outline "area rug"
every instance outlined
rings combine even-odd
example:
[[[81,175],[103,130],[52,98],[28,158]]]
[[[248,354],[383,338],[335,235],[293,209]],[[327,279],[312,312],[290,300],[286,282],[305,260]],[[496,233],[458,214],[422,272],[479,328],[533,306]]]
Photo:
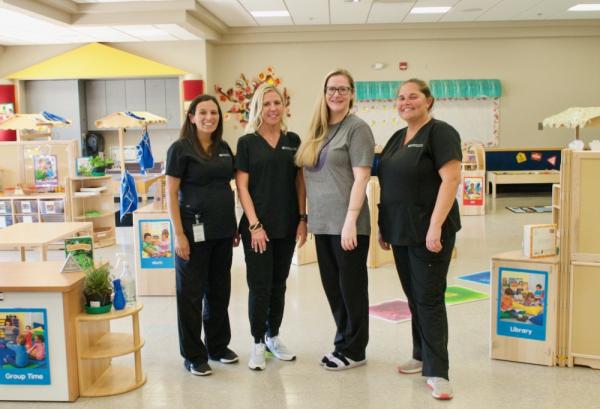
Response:
[[[552,212],[552,206],[541,206],[519,207],[514,207],[506,206],[506,210],[507,209],[514,213],[548,213]]]
[[[473,290],[465,287],[459,286],[448,286],[446,290],[445,299],[447,306],[488,299],[489,298],[488,294]]]
[[[407,301],[399,300],[386,301],[382,303],[370,306],[369,311],[370,316],[390,322],[395,323],[399,323],[411,320],[411,315]],[[487,299],[489,295],[460,286],[448,286],[446,292],[445,298],[447,306]]]
[[[472,282],[479,284],[488,285],[490,284],[490,272],[488,271],[483,271],[481,272],[468,274],[456,277],[459,281],[460,280]]]
[[[369,307],[369,312],[370,316],[390,322],[397,323],[408,321],[411,319],[411,314],[407,302],[402,300],[393,300],[377,304]]]

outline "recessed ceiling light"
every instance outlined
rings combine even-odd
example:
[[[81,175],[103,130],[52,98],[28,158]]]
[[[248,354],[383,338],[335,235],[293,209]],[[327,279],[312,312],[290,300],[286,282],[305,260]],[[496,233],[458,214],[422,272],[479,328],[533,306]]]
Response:
[[[568,9],[568,11],[600,11],[600,4],[591,4],[587,3],[589,4],[578,4]]]
[[[290,13],[286,10],[268,10],[266,11],[251,11],[251,15],[255,17],[288,17]]]
[[[413,7],[410,12],[410,14],[443,14],[448,12],[451,8],[452,7]]]

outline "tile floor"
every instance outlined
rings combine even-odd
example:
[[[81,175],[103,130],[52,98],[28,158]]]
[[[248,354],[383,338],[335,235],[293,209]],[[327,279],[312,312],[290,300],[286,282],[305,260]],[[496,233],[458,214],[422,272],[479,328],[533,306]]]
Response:
[[[367,366],[333,374],[324,370],[317,364],[323,353],[331,350],[334,326],[321,285],[316,264],[292,268],[288,282],[286,311],[281,332],[282,340],[299,355],[295,362],[281,362],[269,357],[265,371],[255,373],[247,368],[251,340],[247,316],[247,289],[242,250],[236,249],[232,271],[233,283],[230,313],[232,328],[232,347],[241,357],[240,363],[233,365],[212,364],[213,376],[197,377],[185,372],[178,350],[175,299],[168,297],[143,297],[144,309],[141,314],[142,332],[146,342],[143,352],[143,364],[148,380],[145,386],[127,394],[104,398],[81,398],[74,403],[0,402],[0,408],[165,408],[334,408],[477,408],[600,408],[600,371],[581,367],[566,369],[491,360],[489,356],[489,301],[481,301],[448,307],[450,335],[450,374],[456,397],[450,402],[435,402],[420,375],[398,375],[394,369],[396,363],[410,357],[410,323],[394,324],[371,318]],[[488,202],[488,215],[463,217],[463,228],[457,239],[458,257],[452,261],[448,282],[487,292],[489,287],[455,280],[455,276],[489,269],[489,259],[492,254],[520,248],[523,224],[551,222],[550,214],[513,214],[503,207],[508,206],[550,205],[549,195],[521,196],[503,194],[498,197],[495,206]],[[395,269],[391,265],[370,270],[369,295],[372,304],[403,296]],[[119,228],[117,247],[99,250],[98,255],[113,261],[115,252],[124,252],[132,256],[131,228]],[[0,260],[18,260],[18,253],[2,251]],[[61,259],[62,252],[51,252],[49,259]]]

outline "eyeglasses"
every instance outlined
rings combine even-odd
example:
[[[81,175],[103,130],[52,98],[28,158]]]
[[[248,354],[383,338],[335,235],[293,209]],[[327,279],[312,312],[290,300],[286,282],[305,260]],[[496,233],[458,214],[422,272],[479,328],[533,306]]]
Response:
[[[327,95],[332,96],[337,92],[340,96],[345,96],[350,94],[353,89],[354,88],[348,87],[343,86],[339,87],[328,86],[324,88]]]

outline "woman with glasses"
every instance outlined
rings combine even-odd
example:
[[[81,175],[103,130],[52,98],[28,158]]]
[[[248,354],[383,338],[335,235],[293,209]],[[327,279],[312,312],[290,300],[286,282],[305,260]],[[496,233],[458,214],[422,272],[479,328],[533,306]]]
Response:
[[[412,359],[398,366],[398,372],[405,374],[420,373],[428,378],[427,383],[432,390],[433,397],[439,399],[451,399],[454,395],[448,379],[448,326],[445,305],[446,278],[457,231],[461,228],[458,205],[455,198],[461,175],[461,144],[458,132],[449,124],[431,117],[430,113],[434,100],[426,83],[416,78],[403,82],[398,93],[397,106],[400,117],[409,125],[396,132],[390,139],[382,152],[378,173],[381,189],[379,213],[380,244],[383,249],[392,249],[399,277],[411,311],[413,347]]]
[[[307,238],[305,206],[306,196],[302,172],[294,165],[294,156],[300,144],[300,136],[287,130],[283,96],[277,88],[268,84],[263,84],[255,92],[250,105],[250,113],[245,135],[238,140],[236,159],[236,182],[239,196],[244,212],[239,227],[244,249],[249,290],[249,314],[251,333],[254,339],[248,366],[255,371],[266,368],[265,353],[267,348],[278,359],[288,361],[295,360],[295,354],[286,347],[279,337],[279,329],[282,322],[285,301],[286,283],[296,242],[302,247]]]
[[[365,352],[369,337],[368,306],[368,280],[366,263],[369,243],[370,226],[369,211],[366,199],[366,187],[369,180],[374,154],[374,139],[368,124],[350,112],[354,98],[354,82],[350,73],[342,68],[327,74],[317,105],[314,111],[307,139],[302,144],[297,154],[296,163],[303,168],[307,188],[308,206],[310,210],[309,231],[315,235],[318,262],[322,282],[336,325],[336,334],[334,340],[334,350],[323,357],[321,362],[326,370],[343,370],[366,364]]]

